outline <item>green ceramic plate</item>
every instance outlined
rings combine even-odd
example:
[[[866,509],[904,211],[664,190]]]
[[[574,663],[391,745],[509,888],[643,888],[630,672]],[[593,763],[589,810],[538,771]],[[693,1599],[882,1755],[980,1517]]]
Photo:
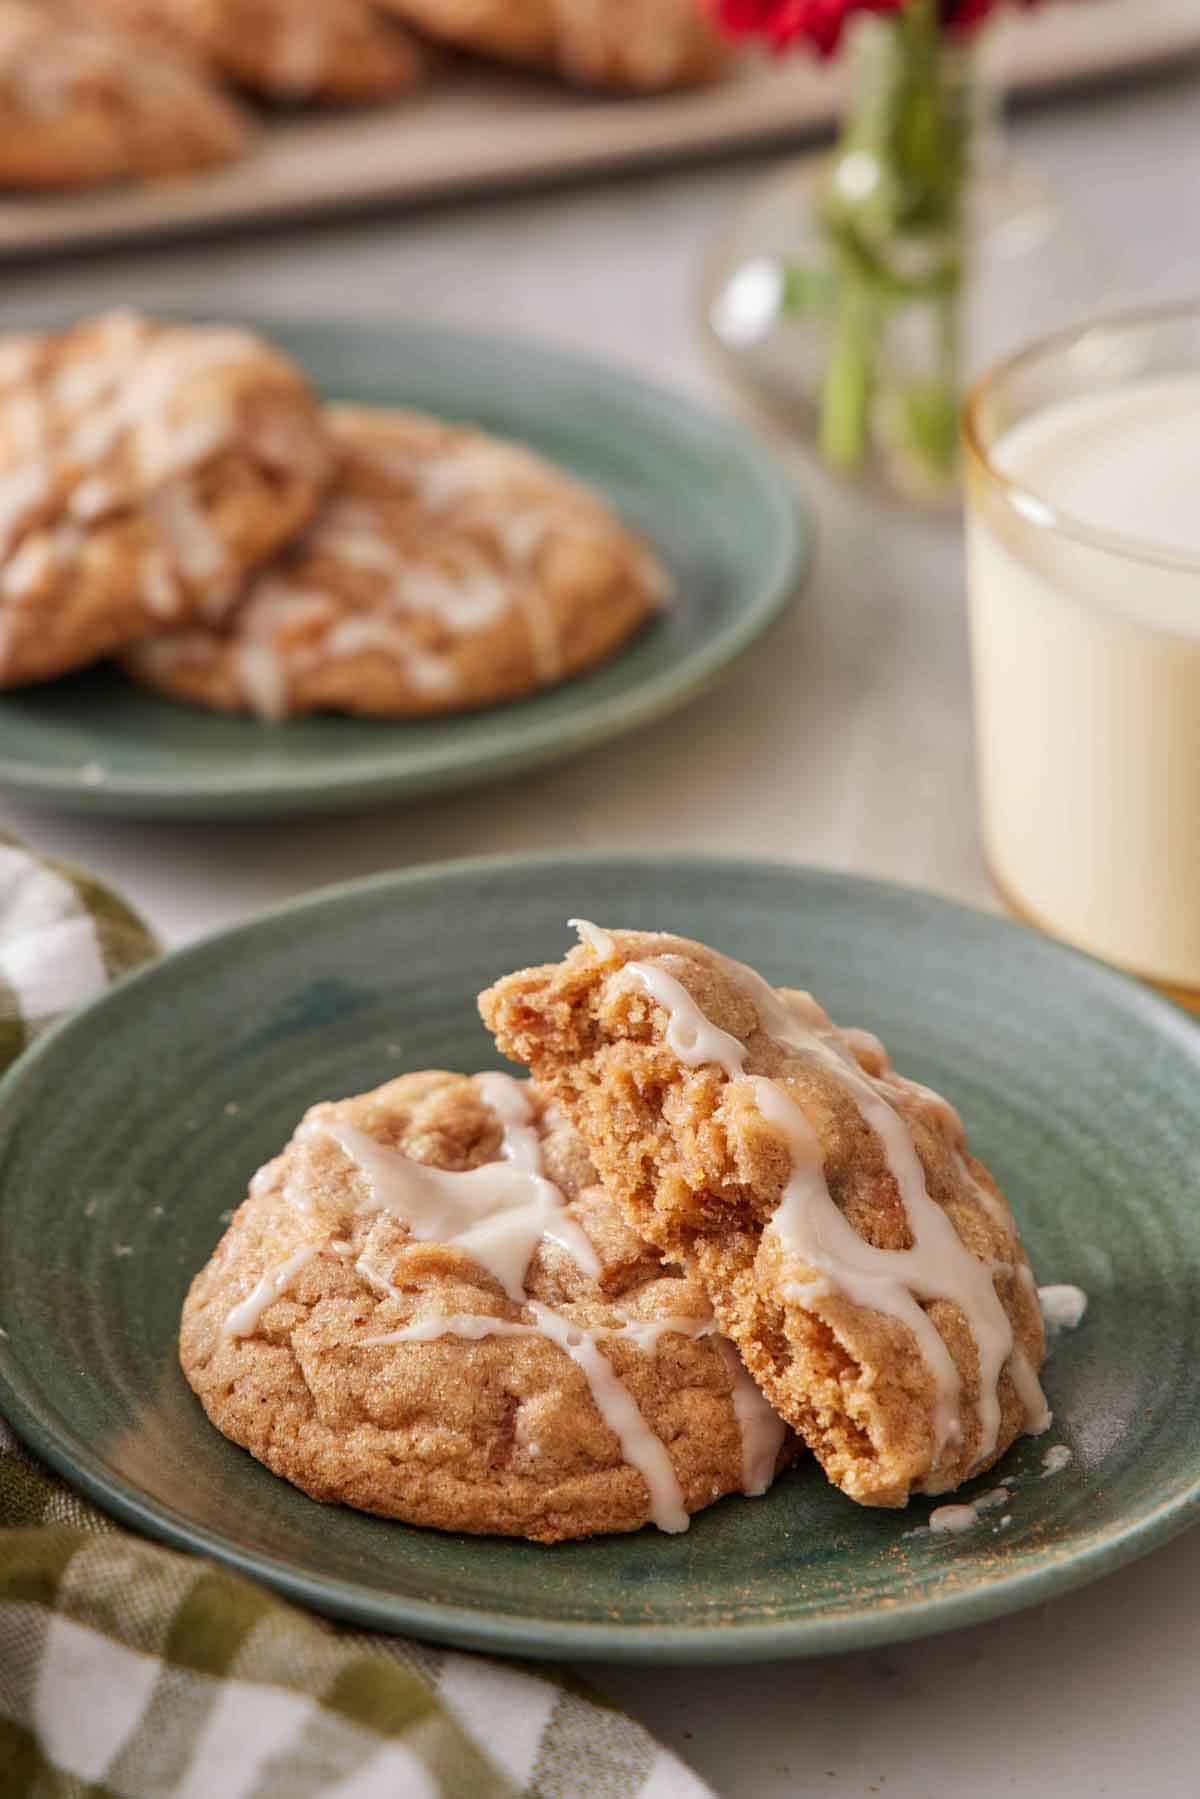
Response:
[[[470,785],[562,758],[666,713],[701,692],[765,629],[795,594],[807,564],[812,534],[792,490],[765,452],[743,431],[613,369],[528,344],[424,328],[242,315],[242,322],[271,336],[303,363],[326,398],[379,405],[407,404],[525,441],[602,491],[657,547],[676,579],[677,602],[609,663],[543,695],[470,714],[430,721],[365,721],[325,716],[273,725],[170,703],[105,668],[0,698],[0,786],[87,811],[185,817],[243,815],[326,810]]]
[[[914,1636],[1015,1609],[1091,1579],[1160,1543],[1198,1514],[1200,1483],[1195,1384],[1200,1359],[1199,1032],[1179,1012],[1134,984],[1021,928],[903,890],[788,868],[714,862],[542,859],[461,864],[357,884],[275,912],[137,975],[29,1053],[0,1090],[0,1404],[40,1454],[120,1517],[173,1543],[210,1552],[322,1610],[371,1625],[526,1654],[715,1660],[822,1652]],[[949,1092],[1011,1195],[1042,1281],[1076,1281],[1092,1296],[1084,1326],[1057,1343],[1046,1376],[1056,1421],[1049,1438],[1021,1443],[999,1471],[1013,1489],[1005,1527],[994,1514],[963,1537],[909,1536],[930,1505],[900,1515],[856,1509],[808,1463],[782,1479],[764,1500],[725,1499],[676,1538],[650,1532],[552,1548],[426,1532],[309,1502],[209,1427],[175,1364],[180,1301],[253,1172],[316,1098],[358,1091],[407,1068],[485,1066],[494,1060],[473,996],[499,971],[560,953],[569,939],[563,920],[580,911],[608,924],[671,926],[754,960],[773,978],[815,986],[837,1015],[880,1031],[906,1071]],[[1066,1444],[1074,1459],[1062,1474],[1041,1478],[1047,1444]]]

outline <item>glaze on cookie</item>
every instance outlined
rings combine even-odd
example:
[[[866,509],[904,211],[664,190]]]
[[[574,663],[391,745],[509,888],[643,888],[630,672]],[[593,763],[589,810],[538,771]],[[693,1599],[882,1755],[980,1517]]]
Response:
[[[281,101],[381,99],[411,91],[423,78],[425,60],[413,36],[395,19],[387,18],[367,0],[54,0],[55,4],[103,21],[147,43],[159,44],[196,61],[261,97]]]
[[[34,191],[89,187],[130,179],[161,179],[201,170],[238,158],[248,145],[249,132],[240,111],[196,70],[156,47],[143,47],[131,55],[129,43],[110,33],[62,22],[53,12],[19,0],[0,0],[0,191]]]
[[[120,312],[57,335],[0,339],[0,687],[48,679],[185,619],[217,617],[230,606],[251,570],[308,523],[331,476],[333,452],[305,378],[284,356],[243,330],[163,323]]]
[[[690,1514],[730,1491],[762,1492],[795,1446],[715,1327],[701,1286],[638,1241],[607,1202],[575,1134],[532,1090],[506,1076],[405,1075],[374,1092],[311,1110],[284,1152],[255,1176],[248,1197],[186,1300],[181,1336],[181,1365],[216,1427],[313,1497],[444,1530],[524,1536],[546,1542],[655,1524],[667,1531],[685,1530]]]
[[[341,473],[305,541],[260,573],[222,629],[186,629],[137,646],[125,660],[130,673],[173,697],[274,719],[322,710],[395,717],[456,711],[509,699],[561,681],[613,653],[666,597],[667,577],[649,552],[592,493],[520,447],[416,414],[334,409],[326,417],[341,454]]]
[[[563,963],[511,975],[482,996],[480,1008],[502,1051],[527,1067],[578,1130],[629,1226],[698,1275],[763,1392],[812,1447],[832,1480],[863,1504],[903,1505],[912,1492],[942,1493],[993,1464],[1021,1431],[1042,1431],[1050,1421],[1036,1376],[1045,1350],[1036,1289],[1011,1213],[989,1172],[968,1152],[960,1119],[944,1099],[896,1074],[877,1039],[837,1029],[809,994],[772,989],[753,971],[702,945],[666,935],[589,928]]]
[[[434,39],[505,61],[554,70],[577,84],[633,91],[659,91],[695,85],[717,79],[730,65],[730,50],[697,0],[381,0],[388,9]]]

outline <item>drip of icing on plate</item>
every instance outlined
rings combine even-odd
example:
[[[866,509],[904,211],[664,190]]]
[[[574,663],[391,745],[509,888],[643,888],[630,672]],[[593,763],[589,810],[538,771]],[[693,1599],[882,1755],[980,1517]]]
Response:
[[[1006,1506],[1011,1498],[1008,1489],[1001,1487],[986,1492],[969,1503],[948,1505],[937,1508],[930,1515],[928,1529],[934,1534],[959,1534],[973,1528],[979,1523],[982,1514]]]
[[[666,1043],[686,1067],[716,1064],[730,1079],[749,1078],[760,1113],[787,1143],[793,1168],[771,1225],[790,1254],[815,1272],[811,1279],[789,1283],[783,1297],[812,1310],[833,1292],[906,1325],[916,1340],[935,1385],[934,1466],[961,1436],[961,1378],[951,1353],[921,1302],[948,1300],[959,1306],[974,1336],[979,1362],[979,1439],[975,1460],[983,1462],[994,1452],[1001,1424],[1000,1379],[1007,1366],[1023,1403],[1026,1430],[1035,1433],[1048,1427],[1050,1415],[1033,1367],[1016,1349],[1012,1324],[995,1289],[992,1267],[974,1256],[959,1237],[947,1213],[930,1197],[910,1130],[887,1096],[889,1081],[867,1074],[825,1013],[808,994],[775,992],[755,971],[730,960],[729,966],[758,1013],[760,1027],[784,1048],[814,1057],[841,1082],[880,1141],[903,1204],[913,1242],[909,1250],[880,1250],[860,1237],[834,1202],[826,1179],[819,1139],[805,1114],[779,1083],[762,1076],[746,1076],[747,1046],[708,1019],[681,983],[657,960],[627,962],[616,979],[637,983],[667,1014]],[[616,948],[610,934],[577,920],[580,937],[607,960]]]
[[[1085,1315],[1088,1301],[1086,1293],[1080,1287],[1069,1284],[1056,1284],[1038,1288],[1038,1297],[1044,1321],[1049,1331],[1072,1330],[1078,1327]]]

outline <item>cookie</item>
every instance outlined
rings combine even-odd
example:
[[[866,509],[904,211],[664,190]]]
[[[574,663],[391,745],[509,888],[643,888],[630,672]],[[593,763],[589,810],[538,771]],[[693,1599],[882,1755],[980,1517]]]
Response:
[[[563,963],[510,975],[481,997],[481,1010],[503,1052],[528,1066],[577,1129],[631,1228],[699,1276],[724,1327],[767,1397],[807,1441],[836,1485],[865,1505],[902,1506],[912,1492],[941,1493],[993,1464],[1020,1432],[1044,1430],[1049,1421],[1037,1377],[1045,1346],[1036,1289],[1010,1210],[987,1169],[967,1151],[961,1122],[947,1101],[898,1075],[875,1038],[838,1030],[808,994],[773,989],[751,970],[699,944],[672,936],[589,928]]]
[[[0,339],[0,687],[48,679],[185,618],[217,616],[230,605],[250,571],[303,528],[315,510],[332,472],[332,449],[305,378],[286,358],[246,331],[159,322],[120,312],[55,335]]]
[[[205,63],[215,72],[262,97],[283,101],[376,99],[404,93],[421,83],[425,60],[413,36],[396,20],[385,17],[367,0],[56,0],[56,4],[83,9],[144,42],[160,44]]]
[[[179,631],[136,646],[125,660],[134,677],[178,699],[275,718],[327,709],[382,717],[434,714],[479,707],[553,684],[610,655],[666,596],[666,576],[651,555],[592,494],[527,451],[468,429],[413,414],[334,409],[325,416],[343,457],[335,487],[303,543],[258,575],[224,629]]]
[[[701,84],[718,78],[730,67],[731,51],[697,0],[381,0],[388,9],[434,39],[490,57],[557,72],[579,85],[652,92]]]
[[[128,44],[109,34],[62,25],[55,16],[21,0],[0,0],[0,190],[49,190],[96,186],[132,178],[163,178],[200,170],[238,158],[248,146],[248,132],[240,111],[195,70],[156,50],[130,56]]]
[[[577,1136],[532,1090],[502,1074],[469,1077],[435,1072],[405,1075],[370,1094],[312,1108],[283,1153],[263,1168],[184,1306],[180,1343],[182,1369],[217,1428],[312,1497],[435,1528],[554,1541],[657,1524],[668,1532],[686,1529],[690,1513],[733,1491],[763,1492],[795,1446],[715,1327],[700,1284],[666,1263],[624,1227],[600,1189]]]

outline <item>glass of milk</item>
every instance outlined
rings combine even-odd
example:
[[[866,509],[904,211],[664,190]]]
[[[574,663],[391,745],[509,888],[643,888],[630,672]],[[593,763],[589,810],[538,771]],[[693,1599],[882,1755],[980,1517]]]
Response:
[[[983,836],[992,875],[1013,908],[1053,934],[1174,990],[1200,1006],[1200,309],[1199,305],[1123,317],[1066,333],[1026,349],[983,378],[968,400],[966,414],[969,596]]]

